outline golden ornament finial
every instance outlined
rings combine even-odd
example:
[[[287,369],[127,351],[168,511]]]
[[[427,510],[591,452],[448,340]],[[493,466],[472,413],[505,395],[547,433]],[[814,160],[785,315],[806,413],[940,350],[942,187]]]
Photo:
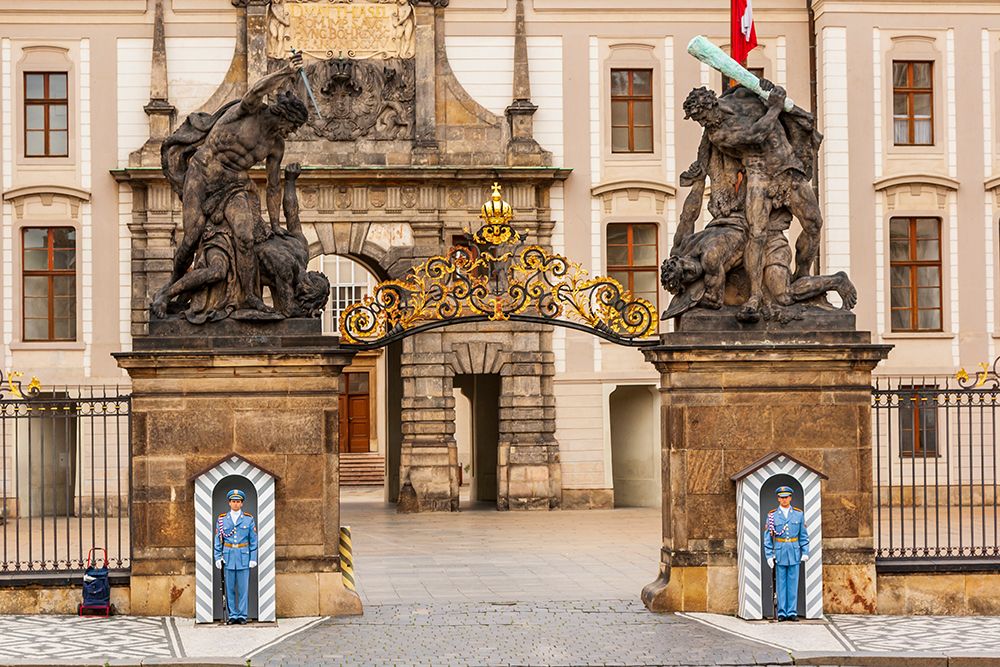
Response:
[[[502,199],[501,192],[501,187],[498,181],[492,184],[491,199],[482,206],[480,217],[487,225],[500,225],[507,224],[513,217],[513,211],[510,205]]]

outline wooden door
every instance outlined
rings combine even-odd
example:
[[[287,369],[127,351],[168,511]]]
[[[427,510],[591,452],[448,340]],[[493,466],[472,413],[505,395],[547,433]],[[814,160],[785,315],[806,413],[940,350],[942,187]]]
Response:
[[[370,406],[369,373],[345,373],[345,392],[341,394],[339,403],[340,421],[340,430],[339,447],[341,452],[356,453],[365,453],[370,451]]]

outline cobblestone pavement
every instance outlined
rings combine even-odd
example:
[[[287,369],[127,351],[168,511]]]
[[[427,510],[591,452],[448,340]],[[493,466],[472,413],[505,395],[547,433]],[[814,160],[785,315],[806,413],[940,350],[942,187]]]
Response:
[[[381,605],[367,607],[364,617],[329,619],[251,657],[253,665],[285,666],[302,665],[583,665],[770,665],[793,664],[788,651],[743,639],[682,616],[650,614],[638,601],[595,600],[591,601],[528,602],[509,605],[492,603],[454,603]]]
[[[350,489],[343,492],[341,523],[352,527],[355,575],[362,600],[366,605],[377,604],[444,602],[612,599],[638,599],[643,586],[657,577],[661,542],[661,514],[658,508],[630,508],[605,511],[500,512],[486,504],[464,505],[462,512],[398,515],[394,506],[381,502],[381,489],[367,490]]]

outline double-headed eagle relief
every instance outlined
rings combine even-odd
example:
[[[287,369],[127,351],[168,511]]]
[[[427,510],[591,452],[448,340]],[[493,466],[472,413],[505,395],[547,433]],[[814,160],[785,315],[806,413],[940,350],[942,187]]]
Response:
[[[825,295],[832,291],[839,293],[844,311],[853,309],[858,295],[847,274],[812,275],[820,244],[822,217],[811,178],[822,136],[816,131],[814,116],[793,104],[783,88],[754,76],[705,39],[698,36],[689,46],[689,52],[739,82],[720,97],[704,87],[692,90],[684,103],[685,118],[694,119],[704,129],[697,158],[681,176],[681,185],[692,188],[685,201],[669,258],[661,265],[661,283],[674,296],[662,319],[674,318],[695,307],[717,310],[733,306],[737,320],[751,324],[762,319],[784,322],[803,318],[809,308],[833,309]],[[795,218],[801,226],[794,257],[786,233]],[[711,219],[701,232],[694,229],[701,216],[706,189]]]

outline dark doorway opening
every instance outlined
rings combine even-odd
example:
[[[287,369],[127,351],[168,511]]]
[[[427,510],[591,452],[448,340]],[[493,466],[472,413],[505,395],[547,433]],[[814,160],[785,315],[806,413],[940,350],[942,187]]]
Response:
[[[385,423],[386,445],[386,501],[393,503],[398,502],[400,487],[400,475],[402,432],[402,406],[403,384],[401,365],[402,341],[397,341],[386,346],[385,363]]]
[[[456,439],[469,438],[470,461],[460,461],[464,474],[471,475],[470,487],[470,500],[474,502],[489,502],[496,503],[498,492],[498,470],[499,406],[501,381],[499,374],[464,374],[454,376],[454,385],[468,401],[468,420],[457,419],[458,422],[466,421],[469,431],[465,434],[456,433]],[[469,472],[465,473],[465,466],[469,466]]]

